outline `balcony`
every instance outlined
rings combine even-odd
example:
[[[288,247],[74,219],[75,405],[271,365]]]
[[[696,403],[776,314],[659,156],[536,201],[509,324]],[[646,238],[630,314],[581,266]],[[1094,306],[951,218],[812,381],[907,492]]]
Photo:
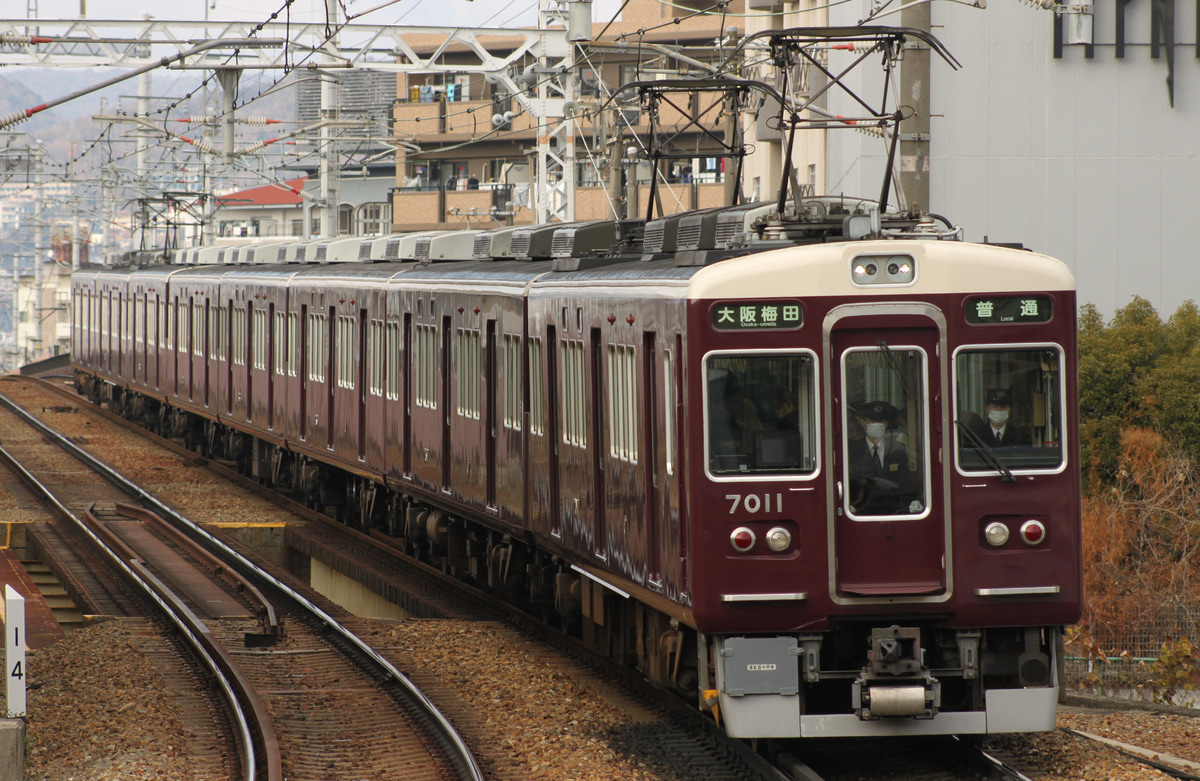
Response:
[[[398,188],[392,192],[394,222],[391,229],[398,232],[421,230],[487,229],[502,224],[530,224],[533,220],[533,210],[523,203],[515,204],[510,222],[506,213],[513,196],[509,188],[487,189],[445,191],[432,189]],[[658,190],[666,214],[722,205],[724,196],[724,186],[722,182],[660,183]],[[611,219],[615,216],[605,187],[580,187],[576,189],[575,217],[579,221]],[[648,184],[639,187],[639,205],[637,217],[645,217],[650,192]]]

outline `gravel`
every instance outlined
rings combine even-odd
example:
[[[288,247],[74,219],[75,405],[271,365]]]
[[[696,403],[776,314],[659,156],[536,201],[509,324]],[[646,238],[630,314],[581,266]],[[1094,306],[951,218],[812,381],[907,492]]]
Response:
[[[122,620],[98,620],[86,629],[75,631],[63,642],[29,655],[27,686],[27,751],[26,774],[29,781],[141,781],[145,779],[173,779],[190,781],[189,758],[181,747],[182,726],[174,694],[168,690],[160,670],[148,657]]]
[[[689,776],[663,764],[644,746],[666,738],[671,727],[637,718],[613,701],[621,695],[597,689],[581,666],[575,670],[545,658],[511,629],[486,623],[411,620],[394,623],[372,622],[374,640],[411,673],[440,681],[478,717],[466,732],[511,754],[509,777],[536,779],[681,779]],[[91,781],[194,778],[182,748],[180,720],[173,694],[164,687],[162,674],[122,621],[103,621],[74,632],[66,641],[29,656],[28,779]],[[1100,781],[1163,779],[1168,776],[1108,748],[1057,730],[1048,734],[993,737],[986,744],[1031,778]],[[1141,710],[1064,707],[1058,725],[1099,735],[1200,762],[1200,718]]]

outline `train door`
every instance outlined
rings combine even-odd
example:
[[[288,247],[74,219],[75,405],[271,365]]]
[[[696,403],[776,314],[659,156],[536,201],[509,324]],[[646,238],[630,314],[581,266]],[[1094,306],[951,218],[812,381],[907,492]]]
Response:
[[[453,329],[451,317],[443,317],[441,331],[441,396],[442,418],[441,460],[441,485],[443,492],[451,487],[452,412],[452,379],[454,378],[452,349],[453,345],[452,338]],[[459,377],[458,382],[466,382],[469,378]]]
[[[360,462],[366,460],[366,444],[367,440],[366,421],[366,413],[368,386],[367,378],[368,314],[366,309],[358,310],[356,371],[354,375],[357,424],[357,457]]]
[[[948,581],[948,522],[943,501],[941,404],[945,376],[939,323],[915,313],[911,307],[872,307],[870,316],[837,319],[830,331],[830,375],[834,436],[832,459],[837,484],[831,568],[839,597],[928,597],[945,593]]]
[[[244,308],[242,316],[245,332],[243,336],[244,392],[237,401],[244,406],[242,417],[248,422],[253,419],[254,391],[254,370],[261,367],[260,357],[262,352],[256,347],[265,337],[261,327],[259,310],[253,304],[248,302]]]
[[[298,343],[300,345],[299,354],[300,364],[298,382],[299,434],[301,441],[306,441],[308,433],[308,377],[310,370],[310,351],[309,342],[310,328],[308,306],[302,304],[300,310],[299,325],[300,331]]]
[[[591,411],[592,471],[594,506],[593,550],[598,557],[605,558],[608,548],[608,528],[605,473],[604,461],[606,450],[604,439],[604,423],[602,413],[604,409],[604,367],[602,357],[602,331],[594,327],[590,332],[591,358],[591,377],[589,406]]]
[[[404,312],[401,357],[397,364],[405,367],[400,379],[402,390],[402,442],[401,446],[403,474],[408,478],[412,473],[412,411],[413,389],[412,378],[415,368],[411,359],[413,346],[413,328],[411,312]]]
[[[497,486],[496,481],[497,463],[497,397],[499,390],[497,363],[498,359],[497,336],[497,320],[489,319],[486,324],[485,364],[484,368],[485,418],[484,424],[485,450],[484,460],[487,466],[486,483],[486,503],[489,508],[495,508],[497,504]]]
[[[322,381],[324,385],[324,416],[326,431],[326,448],[331,451],[335,448],[335,419],[334,415],[335,395],[338,372],[345,371],[337,357],[336,340],[338,319],[336,307],[329,306],[323,324],[325,350],[322,357],[323,365],[326,369],[322,374]]]
[[[267,373],[266,380],[266,398],[267,430],[273,430],[275,417],[275,397],[276,373],[280,369],[278,356],[281,345],[279,343],[283,329],[282,316],[276,312],[275,303],[270,303],[267,312],[267,343],[265,347],[265,360]]]
[[[660,479],[659,440],[660,420],[664,420],[672,413],[668,407],[660,417],[658,404],[660,400],[656,373],[658,369],[656,343],[656,333],[647,330],[643,335],[643,350],[642,357],[645,446],[643,461],[645,472],[646,559],[648,579],[653,582],[660,582],[662,577],[660,527],[660,498],[659,487],[666,481]],[[664,388],[672,380],[665,377]]]
[[[537,378],[539,382],[545,382],[543,392],[547,401],[546,432],[548,446],[550,490],[551,535],[561,538],[563,509],[560,504],[560,429],[559,396],[558,389],[561,384],[558,372],[560,346],[557,339],[557,328],[548,325],[545,342],[546,358],[546,365],[545,379]]]

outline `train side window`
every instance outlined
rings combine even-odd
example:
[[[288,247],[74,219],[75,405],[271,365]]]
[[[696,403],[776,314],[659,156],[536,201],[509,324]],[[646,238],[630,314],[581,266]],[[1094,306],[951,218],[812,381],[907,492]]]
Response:
[[[274,337],[273,341],[274,347],[274,373],[278,376],[287,376],[287,354],[285,337],[287,316],[284,312],[276,311],[274,317]]]
[[[387,322],[387,345],[386,349],[387,361],[387,399],[392,400],[399,400],[400,396],[401,352],[400,326],[398,322]]]
[[[460,328],[457,333],[457,415],[479,420],[481,412],[481,381],[482,374],[481,357],[482,343],[480,330]]]
[[[586,358],[585,346],[583,340],[562,340],[562,374],[563,442],[582,448],[587,448],[586,387],[586,378],[585,374]]]
[[[629,345],[609,344],[608,349],[608,387],[610,456],[633,463],[638,463],[637,420],[636,348]]]
[[[545,406],[545,397],[542,348],[543,340],[539,337],[530,337],[528,341],[529,364],[530,408],[529,429],[531,435],[544,436]]]
[[[438,348],[437,325],[417,324],[416,329],[416,337],[413,342],[412,368],[416,381],[416,406],[432,409],[437,409],[437,371],[438,363],[437,356]]]
[[[816,381],[813,355],[808,353],[774,352],[763,354],[711,354],[705,360],[706,434],[709,472],[715,476],[730,476],[751,474],[808,475],[816,470]]]
[[[997,472],[997,463],[1009,470],[1057,470],[1063,466],[1063,421],[1062,352],[1058,346],[998,347],[961,348],[955,355],[955,433],[959,469],[965,472]]]
[[[517,431],[521,429],[523,379],[522,374],[522,348],[520,335],[506,333],[503,338],[504,348],[504,427]]]
[[[253,343],[253,349],[254,369],[262,371],[266,371],[268,360],[267,352],[268,342],[268,334],[267,327],[269,312],[265,309],[253,309],[253,326],[251,330],[251,339]]]

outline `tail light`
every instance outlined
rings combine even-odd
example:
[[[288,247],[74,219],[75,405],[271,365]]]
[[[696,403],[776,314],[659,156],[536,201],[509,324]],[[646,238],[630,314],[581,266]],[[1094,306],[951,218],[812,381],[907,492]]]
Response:
[[[730,539],[732,547],[737,551],[743,553],[749,551],[754,545],[756,541],[756,536],[752,530],[746,527],[737,527],[731,534]]]
[[[1036,520],[1028,520],[1020,527],[1020,536],[1027,545],[1034,546],[1040,545],[1044,540],[1046,536],[1046,530],[1043,524]]]

